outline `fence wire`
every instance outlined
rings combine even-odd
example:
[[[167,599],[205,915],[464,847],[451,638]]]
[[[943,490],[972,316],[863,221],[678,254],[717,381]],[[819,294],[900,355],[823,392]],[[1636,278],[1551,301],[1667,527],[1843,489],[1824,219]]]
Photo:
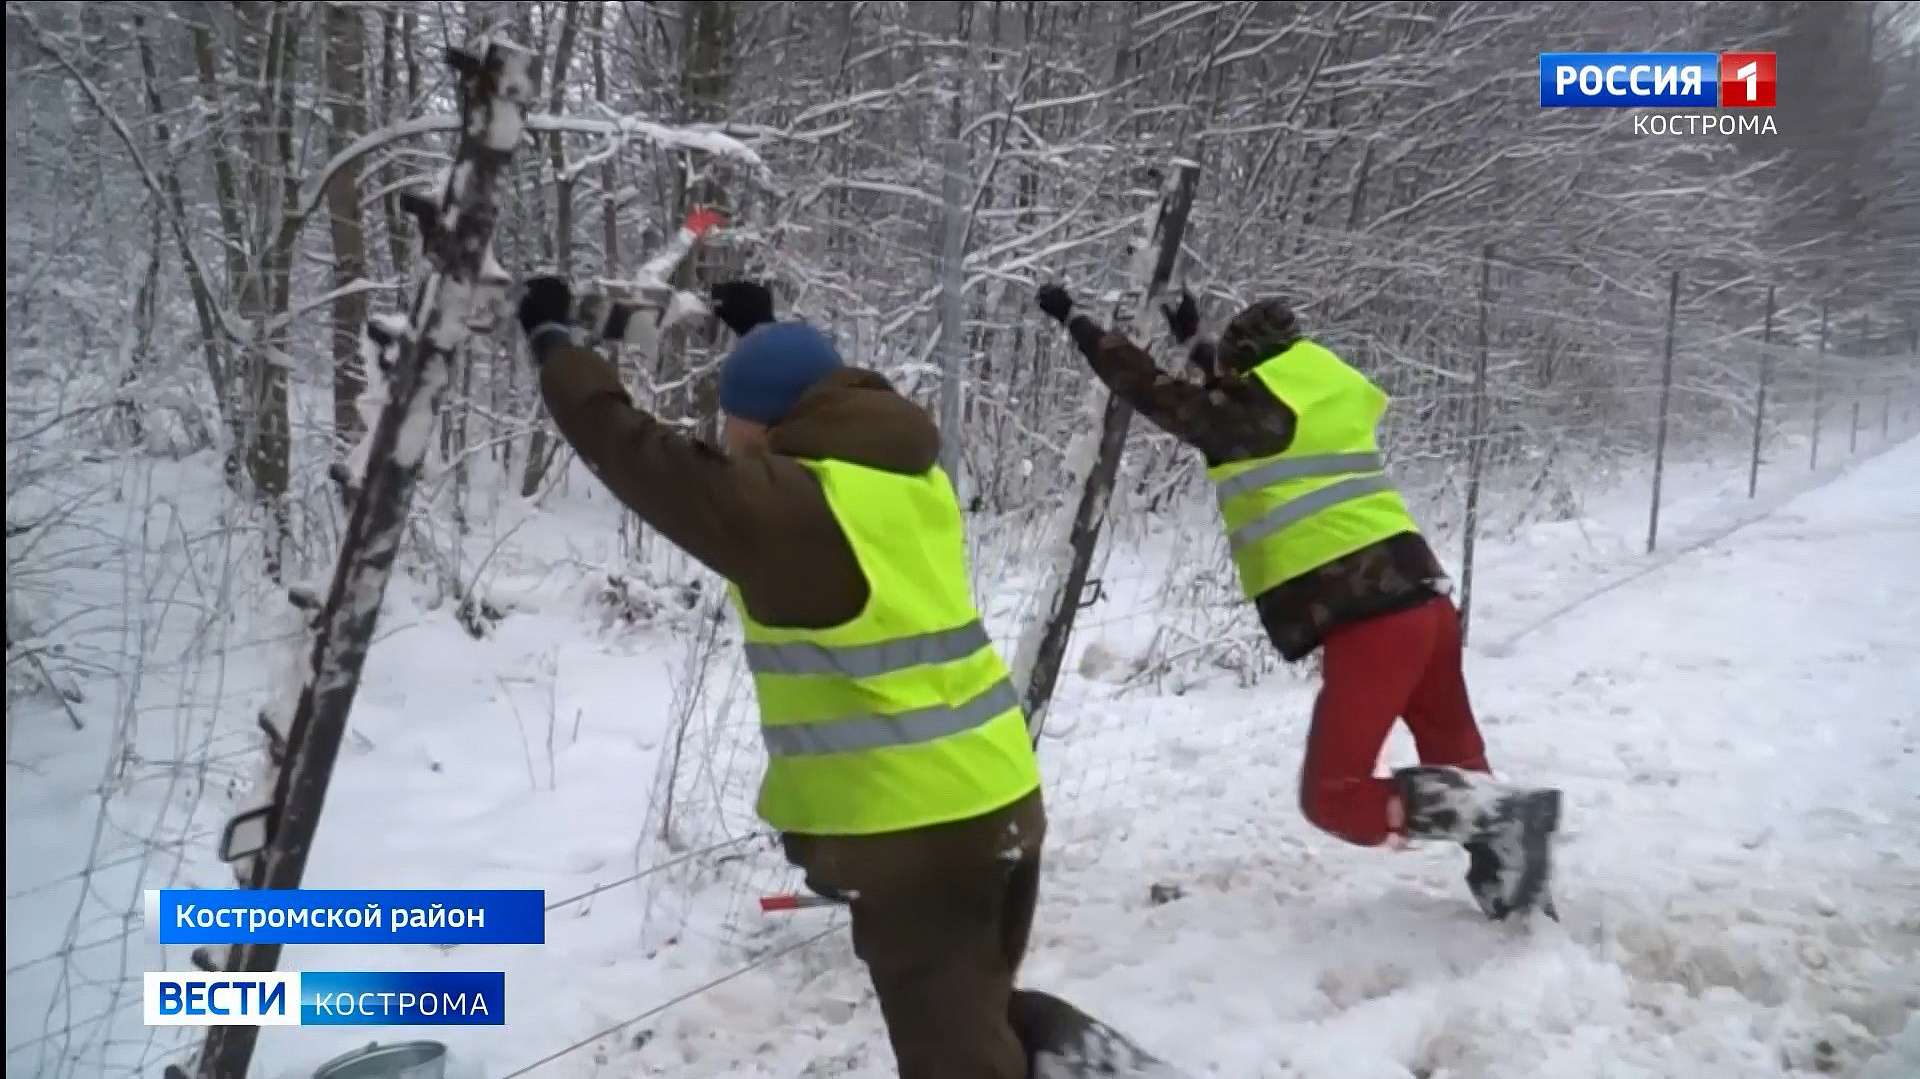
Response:
[[[1800,296],[1732,323],[1682,282],[1669,322],[1669,275],[1619,283],[1505,259],[1496,251],[1419,251],[1376,237],[1305,229],[1290,257],[1322,284],[1300,297],[1307,331],[1367,371],[1394,399],[1380,436],[1392,473],[1461,586],[1472,630],[1499,644],[1563,610],[1565,596],[1523,596],[1506,576],[1508,553],[1557,530],[1579,530],[1623,565],[1715,535],[1706,523],[1785,495],[1920,430],[1920,364],[1908,340],[1852,331],[1853,319]],[[301,636],[281,592],[237,570],[260,562],[263,536],[225,486],[179,487],[174,469],[43,460],[30,469],[46,511],[72,518],[55,548],[9,543],[11,632],[16,598],[51,611],[25,646],[44,667],[39,683],[108,675],[117,725],[83,854],[43,878],[8,880],[8,924],[61,924],[57,940],[8,941],[9,1071],[53,1076],[142,1075],[190,1048],[190,1035],[138,1026],[138,971],[182,968],[187,956],[152,944],[140,920],[144,888],[226,883],[207,841],[260,768],[251,718],[272,696],[274,667]],[[1066,670],[1041,745],[1057,857],[1097,859],[1122,841],[1138,808],[1206,797],[1208,772],[1191,764],[1258,743],[1283,748],[1289,696],[1244,695],[1245,707],[1169,732],[1152,702],[1229,687],[1308,690],[1313,671],[1281,665],[1239,592],[1200,461],[1161,432],[1136,423]],[[839,931],[839,920],[761,914],[758,898],[805,887],[751,810],[763,759],[737,636],[711,587],[683,601],[696,568],[654,539],[634,545],[615,608],[682,609],[670,698],[671,734],[633,838],[632,871],[550,901],[550,908],[638,957],[697,944],[732,963],[643,1002],[620,1025],[549,1031],[554,1047],[513,1074],[548,1068],[580,1051],[622,1053],[624,1031],[752,972],[782,964]],[[1090,378],[1057,332],[1034,331],[1023,278],[970,310],[971,344],[995,362],[969,379],[962,430],[964,485],[980,497],[969,519],[976,594],[996,640],[1007,652],[1042,601],[1034,568],[1048,509],[1063,499],[1057,434]],[[510,457],[486,486],[483,445],[454,451],[476,465],[464,489],[441,460],[409,552],[452,597],[465,597],[520,528],[501,493],[513,477]],[[340,525],[318,469],[303,473],[297,562],[320,569]],[[916,344],[876,354],[921,399],[937,387]],[[1194,281],[1215,321],[1245,299],[1230,283]],[[300,437],[324,446],[325,401],[303,405]],[[62,607],[79,582],[120,598],[112,607]],[[598,915],[597,903],[617,897],[637,911],[638,927]],[[876,326],[910,312],[866,313],[864,341],[880,341]],[[508,416],[500,438],[525,437],[532,421]],[[1072,266],[1099,267],[1099,252],[1076,253]]]

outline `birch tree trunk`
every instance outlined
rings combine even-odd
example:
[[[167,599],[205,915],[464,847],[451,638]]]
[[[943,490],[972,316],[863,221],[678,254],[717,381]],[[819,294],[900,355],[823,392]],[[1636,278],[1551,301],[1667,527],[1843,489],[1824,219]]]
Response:
[[[618,278],[620,271],[618,217],[619,200],[618,175],[615,158],[610,154],[600,168],[600,178],[602,198],[602,251],[601,274],[607,278]],[[590,7],[591,60],[594,85],[594,101],[604,110],[610,107],[606,62],[606,29],[604,17],[605,5],[596,3]]]
[[[555,219],[551,242],[558,274],[571,282],[573,275],[573,180],[567,176],[563,134],[555,131],[549,141],[549,164],[555,186]],[[549,113],[557,116],[562,112],[567,76],[576,40],[579,0],[567,0],[561,15],[561,27],[549,83]],[[537,494],[559,443],[551,436],[545,417],[536,417],[520,491],[522,498],[531,498]]]
[[[681,89],[685,120],[692,122],[717,122],[725,118],[734,78],[733,50],[737,11],[733,0],[689,0],[684,9],[685,42]],[[693,376],[693,364],[720,344],[719,329],[711,326],[689,335],[688,349],[661,348],[661,357],[678,356],[682,368],[667,378],[692,377],[686,400],[688,413],[710,437],[718,437],[718,379],[712,370]],[[701,244],[676,275],[676,286],[701,291],[698,283],[710,283],[729,275],[736,264],[718,244]],[[731,204],[723,187],[709,175],[687,184],[684,171],[675,173],[679,196],[675,201],[676,220],[661,223],[668,237],[692,207],[702,205],[724,208]]]

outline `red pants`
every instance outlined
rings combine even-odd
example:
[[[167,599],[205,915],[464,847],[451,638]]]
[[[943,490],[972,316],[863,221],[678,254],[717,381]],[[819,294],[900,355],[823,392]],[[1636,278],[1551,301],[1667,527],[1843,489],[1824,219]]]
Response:
[[[1324,682],[1317,699],[1300,782],[1301,811],[1316,826],[1351,843],[1374,847],[1389,837],[1387,806],[1397,793],[1391,780],[1374,776],[1375,765],[1397,718],[1406,720],[1422,763],[1489,772],[1485,748],[1471,709],[1462,671],[1462,640],[1457,610],[1448,598],[1437,597],[1421,606],[1344,626],[1327,635],[1323,645]]]

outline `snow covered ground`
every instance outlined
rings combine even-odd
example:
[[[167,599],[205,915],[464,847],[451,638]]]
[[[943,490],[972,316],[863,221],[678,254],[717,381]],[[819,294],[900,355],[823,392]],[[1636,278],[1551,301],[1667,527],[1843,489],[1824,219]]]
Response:
[[[1057,819],[1026,983],[1062,994],[1199,1076],[1382,1077],[1854,1075],[1882,1079],[1920,1074],[1920,500],[1920,439],[1747,501],[1737,470],[1676,491],[1659,555],[1643,557],[1644,501],[1568,524],[1536,525],[1482,548],[1469,679],[1497,768],[1513,778],[1562,785],[1569,799],[1557,894],[1564,922],[1523,928],[1487,925],[1466,899],[1459,851],[1428,847],[1397,854],[1349,848],[1308,828],[1295,809],[1295,777],[1313,684],[1290,672],[1241,689],[1227,672],[1170,680],[1070,677],[1042,753]],[[752,899],[793,882],[743,811],[758,769],[742,682],[722,647],[734,631],[693,617],[668,632],[599,631],[590,617],[592,573],[558,570],[551,550],[500,567],[490,594],[513,609],[487,641],[468,641],[445,615],[411,610],[417,583],[395,582],[307,879],[315,887],[541,887],[557,902],[685,855],[671,867],[553,910],[545,948],[288,949],[292,969],[507,969],[510,1013],[506,1028],[264,1032],[260,1074],[291,1079],[353,1045],[427,1035],[451,1046],[453,1079],[541,1076],[889,1076],[879,1017],[835,914],[759,915]],[[54,713],[8,729],[8,1075],[93,1074],[82,1061],[161,1059],[183,1041],[144,1028],[115,971],[184,968],[187,958],[140,931],[78,957],[16,970],[73,934],[75,891],[42,885],[80,866],[98,819],[104,720],[77,735]],[[159,667],[146,697],[202,701],[206,722],[142,730],[150,764],[188,732],[178,756],[238,753],[240,760],[184,783],[111,788],[110,828],[152,839],[143,814],[192,801],[167,830],[193,835],[220,821],[250,767],[245,732],[273,674],[271,649],[254,649],[171,685]],[[108,911],[142,887],[226,885],[199,838],[179,852],[98,873],[87,883]],[[1127,663],[1153,636],[1126,584],[1163,588],[1164,573],[1119,569],[1108,608],[1090,611],[1084,639]],[[571,501],[537,526],[580,566],[606,564],[607,512]],[[680,757],[668,844],[662,773]],[[131,1005],[110,1032],[78,1020]],[[1155,906],[1148,890],[1164,881],[1183,895]],[[1388,764],[1412,759],[1403,735],[1389,747]]]
[[[1920,1074],[1920,587],[1912,561],[1920,547],[1920,442],[1912,442],[1702,548],[1678,556],[1511,643],[1499,658],[1474,654],[1469,675],[1499,769],[1514,777],[1562,785],[1570,801],[1558,889],[1564,922],[1521,929],[1484,924],[1464,897],[1460,852],[1430,847],[1396,854],[1347,848],[1307,828],[1293,806],[1308,689],[1203,692],[1135,704],[1150,714],[1152,748],[1099,834],[1054,851],[1026,982],[1066,995],[1197,1074],[1228,1076],[1386,1077],[1863,1075],[1883,1079]],[[685,1005],[654,1025],[659,1034],[611,1074],[886,1076],[881,1029],[838,937],[808,960],[775,964]],[[1178,882],[1185,898],[1152,906],[1149,884]],[[1073,753],[1072,740],[1048,748],[1054,761]],[[1388,756],[1412,759],[1403,737]]]
[[[1181,752],[1182,717],[1165,706],[1167,792],[1143,787],[1123,837],[1088,856],[1059,856],[1028,981],[1066,994],[1198,1072],[1252,1076],[1745,1076],[1793,1071],[1902,1076],[1920,1067],[1920,749],[1920,484],[1920,445],[1910,444],[1832,485],[1590,602],[1469,669],[1497,767],[1512,777],[1563,785],[1570,801],[1558,894],[1565,922],[1518,932],[1480,924],[1462,897],[1459,852],[1437,848],[1396,855],[1348,849],[1307,829],[1292,806],[1306,695],[1265,692],[1188,702],[1194,726],[1229,709],[1258,713],[1267,731],[1228,756]],[[1144,902],[1148,880],[1185,881],[1187,898],[1156,909]],[[1208,791],[1184,780],[1187,771],[1206,774]]]

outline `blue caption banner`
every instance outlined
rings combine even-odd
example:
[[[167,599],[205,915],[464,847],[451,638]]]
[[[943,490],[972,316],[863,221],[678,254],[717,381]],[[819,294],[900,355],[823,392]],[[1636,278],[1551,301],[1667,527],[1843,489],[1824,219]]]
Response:
[[[1719,56],[1711,52],[1680,53],[1542,53],[1539,57],[1540,106],[1544,108],[1592,107],[1609,108],[1654,107],[1677,108],[1716,108],[1719,104]]]
[[[505,974],[501,972],[322,972],[304,971],[299,974],[299,1026],[503,1025],[505,1021]]]
[[[148,921],[157,927],[159,943],[184,945],[260,943],[301,944],[544,944],[544,892],[539,890],[333,890],[169,889],[148,892]]]

